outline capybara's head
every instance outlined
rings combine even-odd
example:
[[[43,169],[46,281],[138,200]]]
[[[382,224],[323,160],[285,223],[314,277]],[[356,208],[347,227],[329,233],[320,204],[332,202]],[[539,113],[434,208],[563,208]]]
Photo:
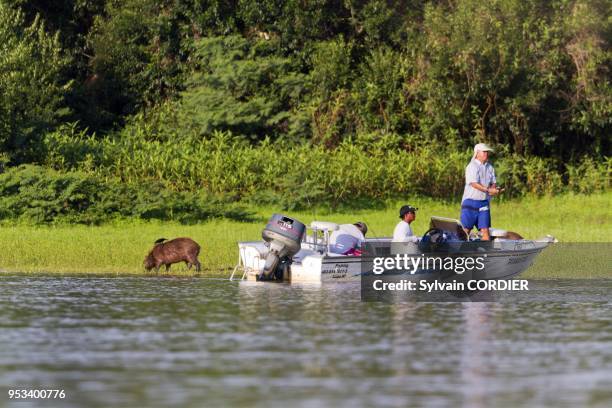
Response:
[[[145,270],[149,271],[155,267],[155,258],[154,258],[152,253],[149,253],[145,258],[143,263]]]

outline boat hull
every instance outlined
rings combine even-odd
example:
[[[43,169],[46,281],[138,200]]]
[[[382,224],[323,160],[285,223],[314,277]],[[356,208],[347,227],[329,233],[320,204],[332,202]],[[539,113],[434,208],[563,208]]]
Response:
[[[422,252],[417,251],[405,255],[409,257],[442,257],[446,256],[457,257],[482,257],[485,267],[479,271],[445,274],[447,278],[451,277],[458,280],[467,279],[509,279],[515,277],[531,266],[537,256],[551,242],[522,240],[523,241],[508,241],[495,243],[486,249],[482,248],[478,251],[458,251],[451,253]],[[320,284],[350,282],[359,282],[363,276],[373,274],[372,263],[374,256],[340,256],[310,249],[307,245],[294,257],[292,262],[283,275],[283,281],[295,283],[311,283]],[[243,277],[249,280],[257,280],[263,267],[268,250],[262,242],[239,242],[240,260],[244,273]],[[421,268],[413,271],[395,270],[385,271],[385,274],[401,275],[404,279],[419,280],[441,274],[435,270]],[[383,241],[379,240],[375,243],[385,249],[391,245],[390,240]]]

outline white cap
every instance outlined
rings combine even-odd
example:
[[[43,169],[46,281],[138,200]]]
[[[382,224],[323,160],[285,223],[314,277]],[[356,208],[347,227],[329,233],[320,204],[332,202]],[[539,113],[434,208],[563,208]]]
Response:
[[[476,156],[478,151],[485,151],[494,152],[494,150],[486,144],[484,143],[479,143],[474,146],[474,159]]]

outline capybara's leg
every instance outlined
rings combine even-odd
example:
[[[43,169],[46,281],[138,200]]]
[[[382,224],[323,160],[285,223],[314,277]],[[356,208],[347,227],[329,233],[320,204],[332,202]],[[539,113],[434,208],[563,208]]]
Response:
[[[198,259],[196,258],[195,260],[196,272],[200,272],[201,268],[201,265]]]
[[[167,263],[169,264],[165,264],[166,272],[169,272],[171,264]]]
[[[186,265],[188,270],[190,270],[192,266],[192,263],[189,261],[185,261]]]

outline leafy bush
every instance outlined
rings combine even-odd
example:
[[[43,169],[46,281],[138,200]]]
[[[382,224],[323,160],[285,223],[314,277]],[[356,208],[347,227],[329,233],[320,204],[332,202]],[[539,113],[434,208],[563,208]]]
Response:
[[[100,161],[104,157],[103,146],[96,140],[95,135],[88,135],[87,130],[80,130],[77,123],[65,123],[52,132],[47,133],[43,139],[41,150],[43,150],[44,164],[58,170],[75,170],[77,169],[86,170],[95,165],[101,165]]]
[[[224,217],[242,220],[250,218],[250,214],[241,207],[234,204],[228,204],[232,199],[215,198],[208,195],[191,192],[178,193],[169,190],[157,182],[142,183],[138,185],[129,185],[110,179],[105,179],[82,172],[59,172],[32,165],[23,165],[9,169],[0,175],[0,219],[19,219],[26,222],[37,224],[62,222],[96,224],[118,217],[134,217],[144,219],[174,220],[185,223],[193,223],[215,217]]]
[[[567,164],[568,186],[569,190],[578,193],[586,194],[605,191],[609,188],[611,183],[612,163],[612,158],[608,157],[604,162],[598,162],[588,157],[584,157],[581,162],[574,164]]]
[[[417,195],[447,199],[460,199],[464,186],[464,170],[471,157],[471,150],[460,151],[440,143],[383,132],[360,135],[356,140],[346,139],[334,148],[310,144],[292,145],[267,139],[256,145],[225,132],[216,132],[202,140],[198,134],[182,134],[180,140],[147,140],[136,135],[141,134],[136,124],[123,131],[130,134],[98,141],[89,138],[85,150],[94,156],[89,160],[79,162],[78,167],[92,170],[101,177],[111,176],[128,184],[155,182],[175,192],[205,192],[212,196],[230,195],[234,199],[265,204],[275,204],[287,209],[303,208],[318,204],[337,206],[365,200],[383,200],[400,196]],[[582,192],[601,191],[610,187],[609,162],[591,162],[587,160],[575,165],[568,165],[566,171],[554,160],[516,154],[501,146],[493,159],[500,184],[507,188],[505,198],[530,194],[555,194],[569,189]],[[61,156],[62,151],[71,153],[70,139],[55,138],[68,141],[49,153],[50,157]],[[83,149],[83,138],[74,137],[75,148]]]

